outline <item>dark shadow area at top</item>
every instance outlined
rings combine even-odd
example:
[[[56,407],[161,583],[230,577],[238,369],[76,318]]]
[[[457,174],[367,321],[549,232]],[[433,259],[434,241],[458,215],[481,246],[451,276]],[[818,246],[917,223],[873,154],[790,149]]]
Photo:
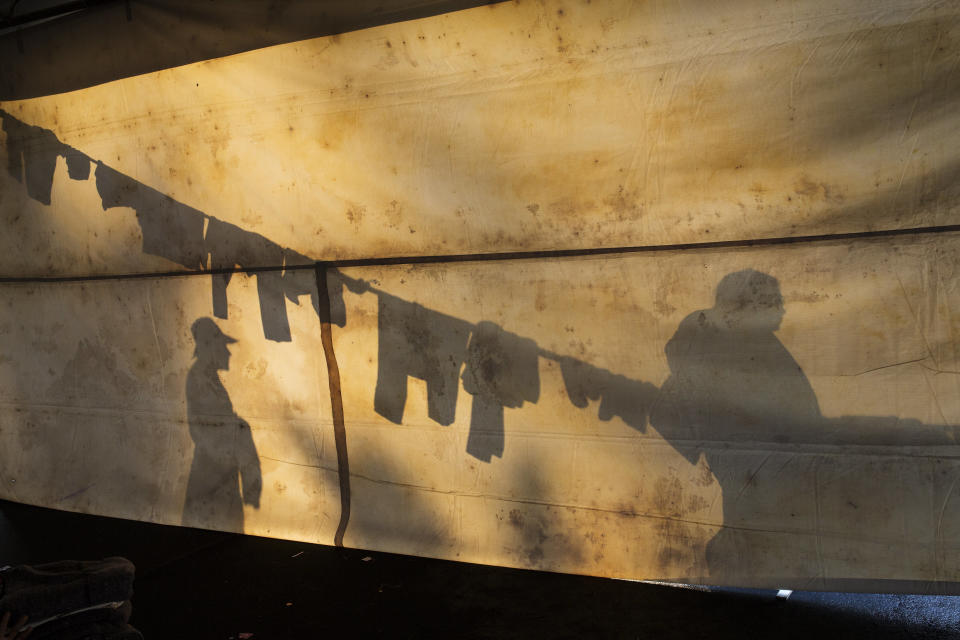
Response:
[[[187,420],[194,449],[182,518],[182,525],[200,528],[214,527],[239,532],[244,531],[243,503],[259,508],[262,479],[259,460],[249,425],[234,412],[233,405],[219,376],[219,371],[229,369],[230,354],[228,345],[237,341],[222,332],[211,318],[200,318],[190,327],[196,344],[195,361],[187,374],[186,389]]]
[[[143,1],[107,3],[0,36],[0,101],[31,98],[71,91],[127,77],[285,43],[343,33],[391,23],[411,20],[496,3],[492,0],[326,0],[318,2],[239,0],[165,0]]]

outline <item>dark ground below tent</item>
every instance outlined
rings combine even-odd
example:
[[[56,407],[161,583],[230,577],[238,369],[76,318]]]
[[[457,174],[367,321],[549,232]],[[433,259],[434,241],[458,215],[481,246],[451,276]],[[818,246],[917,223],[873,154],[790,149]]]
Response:
[[[498,568],[139,523],[55,511],[0,501],[0,539],[3,564],[38,563],[56,559],[125,556],[138,566],[132,622],[148,640],[189,638],[266,640],[321,637],[460,638],[737,638],[868,638],[872,640],[960,637],[960,597],[795,592],[788,601],[777,601],[772,591],[702,590]]]

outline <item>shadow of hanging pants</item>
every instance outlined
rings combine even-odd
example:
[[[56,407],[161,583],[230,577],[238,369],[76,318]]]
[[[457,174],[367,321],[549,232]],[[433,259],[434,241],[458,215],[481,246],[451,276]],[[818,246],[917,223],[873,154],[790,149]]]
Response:
[[[401,425],[407,396],[407,377],[415,377],[427,382],[428,417],[442,425],[449,425],[454,421],[459,384],[458,376],[464,360],[471,324],[383,293],[379,293],[378,343],[378,374],[374,402],[375,411],[392,422]]]

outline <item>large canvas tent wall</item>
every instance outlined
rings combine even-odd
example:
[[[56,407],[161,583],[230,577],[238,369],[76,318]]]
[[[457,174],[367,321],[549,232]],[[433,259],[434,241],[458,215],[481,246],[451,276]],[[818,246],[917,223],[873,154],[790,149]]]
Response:
[[[209,59],[157,25],[183,20],[179,30],[215,37],[221,27],[204,13],[179,16],[149,3],[99,9],[152,42],[158,59],[185,55],[192,63],[145,73],[123,55],[131,40],[91,41],[89,14],[47,23],[41,36],[5,37],[2,115],[3,318],[2,496],[56,508],[469,561],[610,576],[763,586],[953,591],[957,576],[956,425],[960,423],[957,299],[957,10],[947,3],[784,3],[516,3],[464,8],[376,26]],[[45,95],[35,79],[50,64],[30,47],[75,42],[72,59],[100,65],[90,86],[72,61],[60,93]]]

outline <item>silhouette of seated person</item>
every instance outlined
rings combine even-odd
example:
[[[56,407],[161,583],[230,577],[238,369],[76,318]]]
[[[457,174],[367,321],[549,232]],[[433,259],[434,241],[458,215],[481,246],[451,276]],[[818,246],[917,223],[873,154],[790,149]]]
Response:
[[[804,483],[809,481],[811,458],[792,458],[792,454],[810,445],[942,445],[955,443],[954,426],[928,425],[895,416],[847,416],[826,419],[821,413],[815,393],[801,367],[775,335],[786,312],[777,279],[752,269],[726,274],[717,287],[714,307],[689,313],[665,347],[670,372],[650,410],[650,424],[694,465],[702,455],[722,488],[724,528],[708,543],[707,558],[712,573],[755,575],[751,562],[752,554],[764,543],[763,523],[776,523],[774,527],[790,526],[790,517],[799,515],[783,507],[783,497],[793,482]],[[784,451],[776,461],[776,482],[763,482],[756,452],[778,451]],[[797,547],[796,554],[814,558],[817,550]]]
[[[185,526],[212,528],[243,532],[243,503],[258,508],[261,489],[261,474],[259,460],[249,425],[236,414],[218,372],[228,370],[230,355],[228,345],[237,341],[222,332],[211,318],[202,318],[193,323],[191,330],[196,344],[195,361],[187,375],[186,392],[189,431],[194,444],[194,455],[188,483],[182,521]]]

